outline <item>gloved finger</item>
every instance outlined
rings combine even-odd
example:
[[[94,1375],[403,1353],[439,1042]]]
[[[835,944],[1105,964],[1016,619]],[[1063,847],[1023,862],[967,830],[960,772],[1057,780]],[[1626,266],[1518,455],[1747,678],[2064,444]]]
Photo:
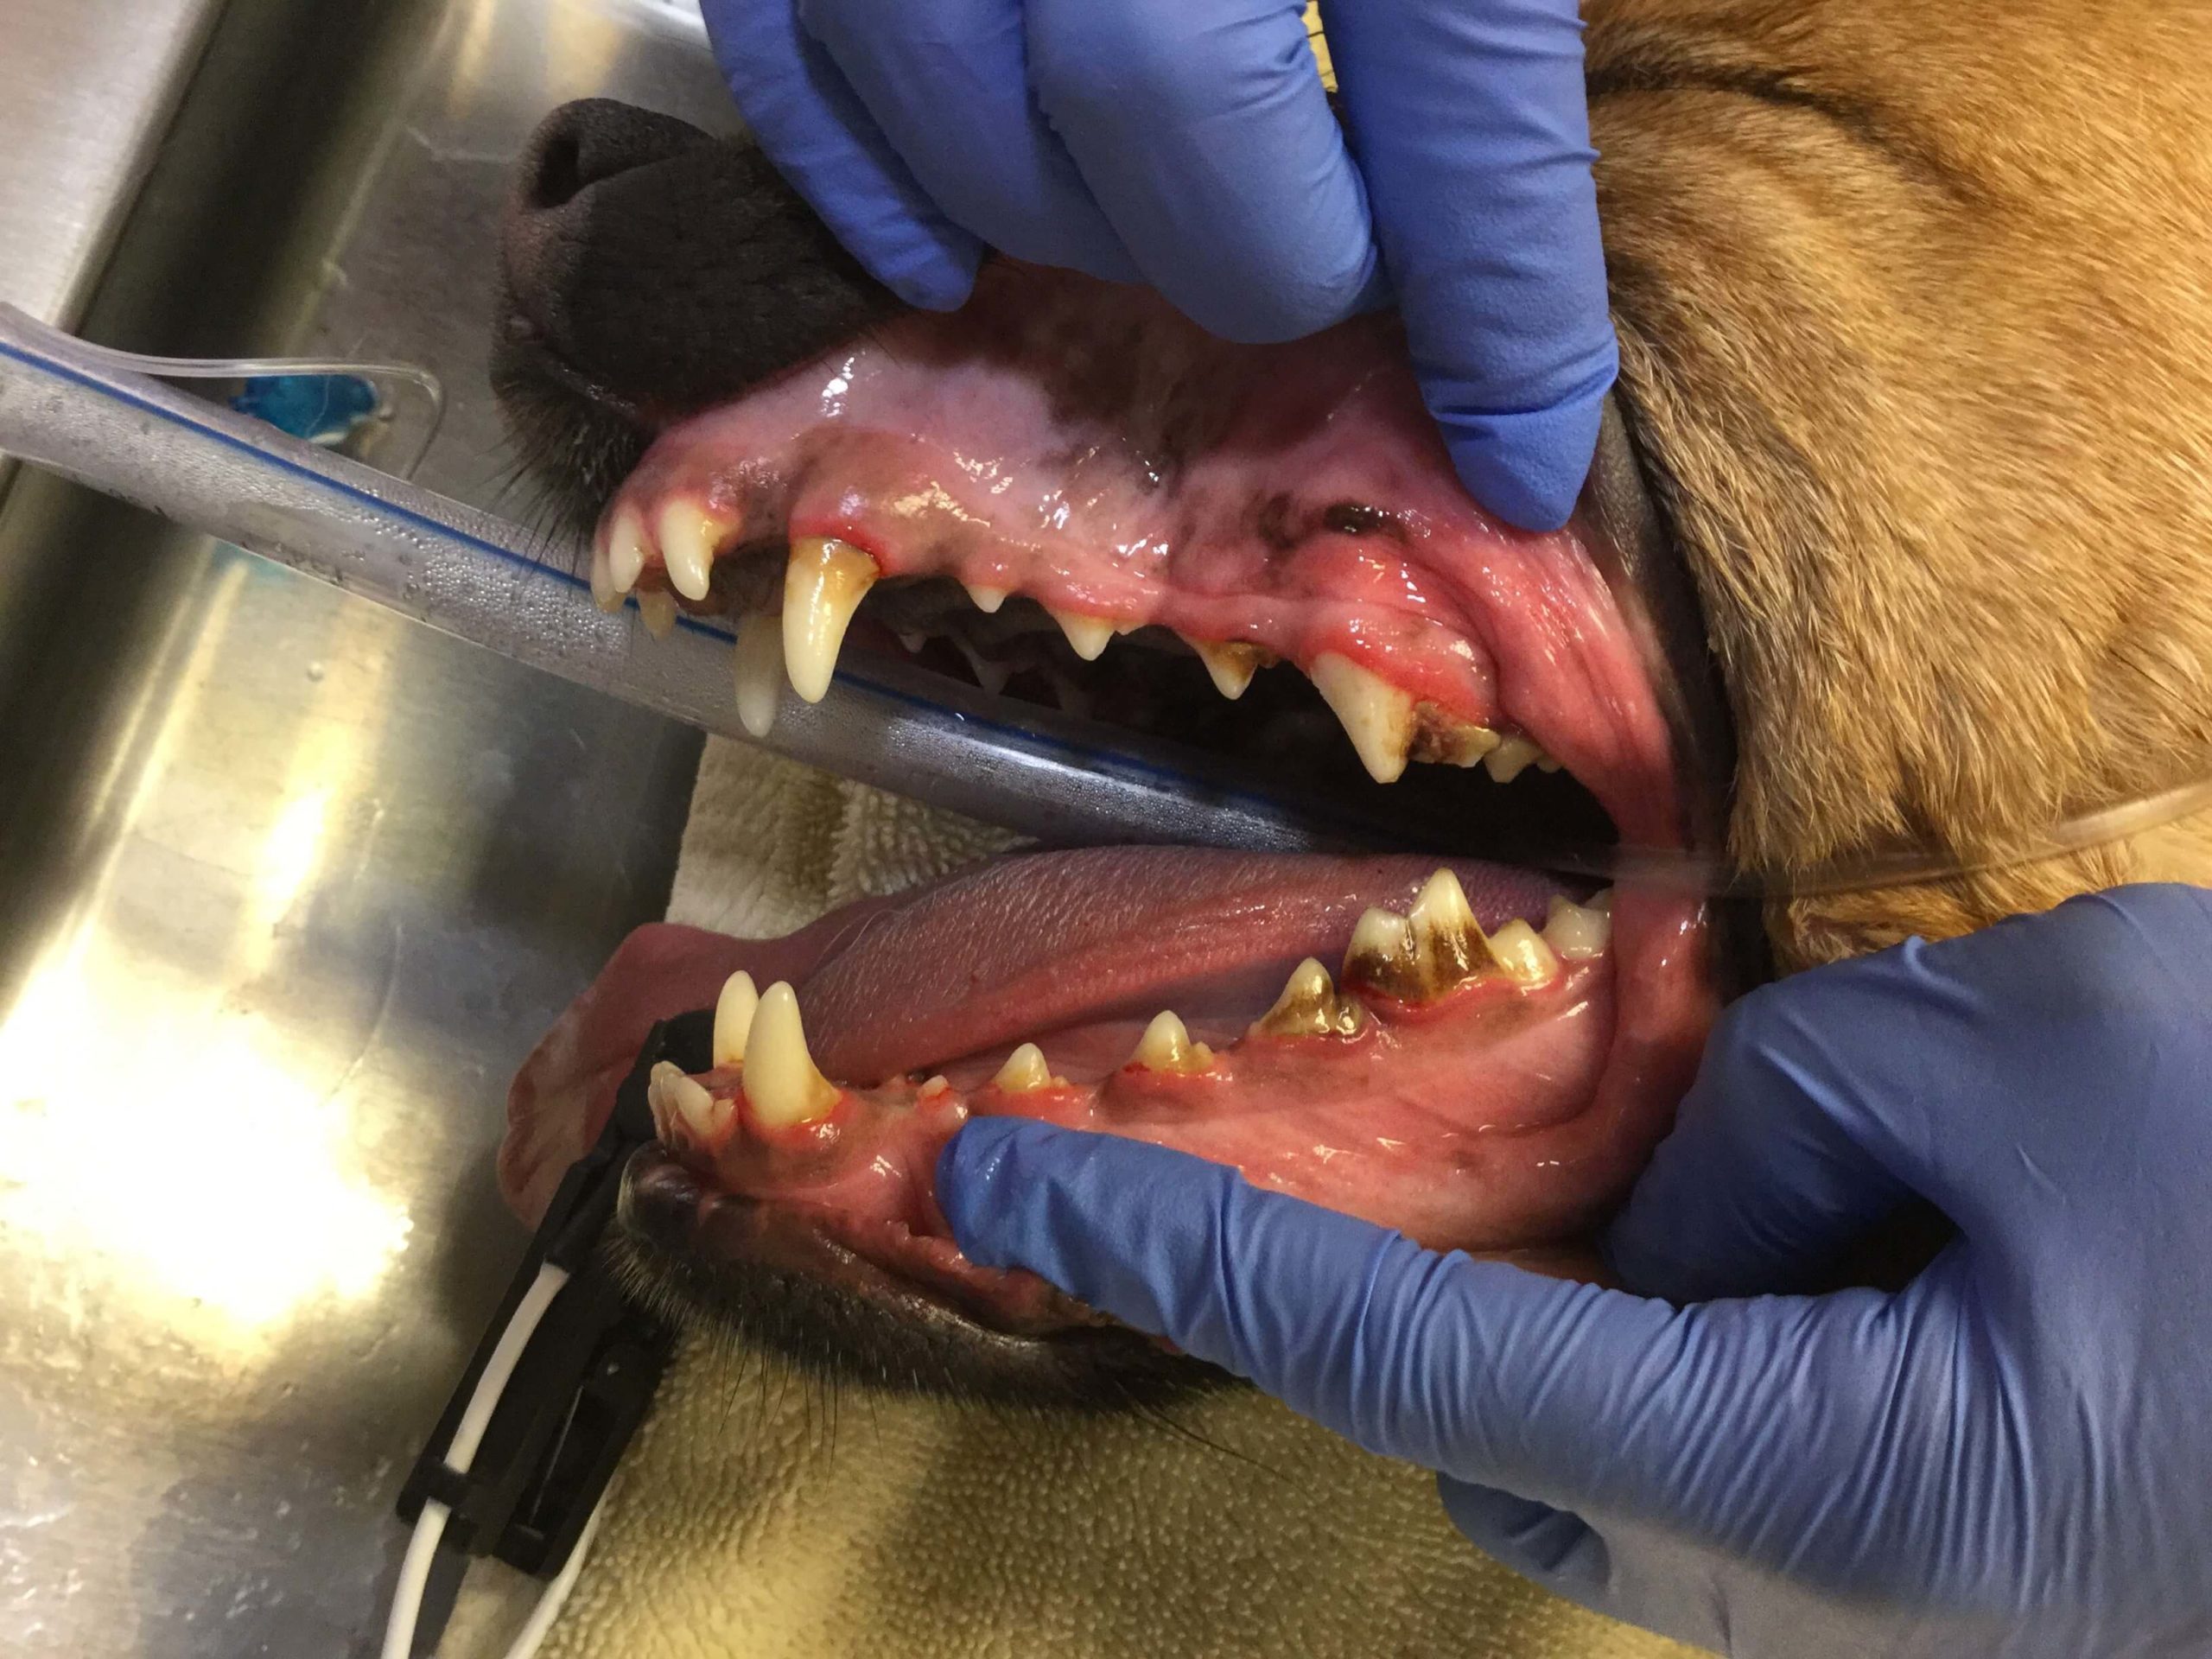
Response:
[[[1580,22],[1575,0],[1482,0],[1482,3],[1438,4],[1435,0],[1365,0],[1325,10],[1325,21],[1349,131],[1368,186],[1376,236],[1405,321],[1414,364],[1461,478],[1484,506],[1525,530],[1555,530],[1569,517],[1593,456],[1602,400],[1618,373],[1594,191]]]
[[[1604,1539],[1576,1515],[1494,1488],[1439,1476],[1439,1495],[1452,1522],[1477,1547],[1503,1565],[1567,1599],[1596,1611],[1609,1611],[1610,1556]]]
[[[701,0],[717,64],[742,115],[781,174],[805,197],[838,238],[881,282],[912,306],[941,310],[957,308],[969,293],[983,249],[972,234],[954,224],[934,205],[888,143],[826,52],[803,35],[789,0]]]
[[[1064,140],[1088,188],[1147,281],[1210,332],[1236,341],[1280,340],[1313,333],[1379,301],[1382,291],[1363,183],[1351,162],[1307,42],[1299,0],[1028,0],[1027,42],[1030,74],[1042,114]]]
[[[994,247],[1023,260],[1081,270],[1109,280],[1135,282],[1140,274],[1084,184],[1064,144],[1044,121],[1029,88],[1020,0],[798,0],[800,24],[829,53],[920,185],[954,221]]]
[[[1567,1509],[1661,1521],[1759,1559],[1854,1524],[1818,1471],[1830,1445],[1870,1449],[1860,1479],[1882,1484],[1889,1459],[1911,1480],[1936,1461],[1897,1422],[1954,1421],[1959,1382],[1939,1357],[1957,1351],[1954,1335],[1915,1329],[1948,1307],[1954,1286],[1932,1270],[1905,1300],[1854,1291],[1817,1299],[1774,1297],[1676,1310],[1656,1300],[1421,1248],[1396,1232],[1248,1184],[1235,1170],[1154,1146],[1011,1118],[980,1118],[963,1127],[939,1159],[938,1198],[962,1250],[984,1266],[1027,1268],[1083,1300],[1232,1371],[1370,1451]],[[1938,1357],[1931,1376],[1908,1376],[1906,1352]]]

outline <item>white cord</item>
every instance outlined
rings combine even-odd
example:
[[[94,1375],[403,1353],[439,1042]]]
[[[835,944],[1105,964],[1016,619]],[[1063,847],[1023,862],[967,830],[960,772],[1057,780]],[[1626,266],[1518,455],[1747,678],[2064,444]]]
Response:
[[[501,1335],[475,1387],[447,1450],[443,1462],[459,1474],[467,1473],[499,1399],[538,1323],[569,1277],[565,1269],[543,1262]],[[450,1515],[448,1507],[434,1498],[424,1502],[403,1560],[381,1649],[382,1659],[409,1659],[430,1568]],[[556,1587],[565,1597],[562,1579],[570,1579],[587,1533],[580,1536],[578,1550],[540,1603],[541,1609]],[[517,1659],[525,1658],[533,1648],[520,1649]]]
[[[505,1659],[533,1659],[575,1586],[605,1510],[607,1493],[603,1491],[561,1571],[541,1594],[527,1621],[508,1649]]]

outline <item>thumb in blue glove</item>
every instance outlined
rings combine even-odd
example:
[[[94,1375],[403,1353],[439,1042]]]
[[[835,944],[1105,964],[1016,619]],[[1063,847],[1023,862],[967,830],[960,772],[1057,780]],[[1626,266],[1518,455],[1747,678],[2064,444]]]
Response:
[[[1424,393],[1465,485],[1484,507],[1524,529],[1555,530],[1569,515],[1594,453],[1601,403],[1618,369],[1599,235],[1576,0],[1369,0],[1326,18],[1347,128],[1332,115],[1306,41],[1300,0],[702,0],[720,67],[765,150],[857,257],[910,304],[947,309],[967,296],[984,245],[1024,259],[1152,285],[1205,327],[1231,340],[1283,340],[1311,333],[1396,296]]]
[[[1949,943],[1905,946],[1768,986],[1728,1010],[1678,1119],[1607,1240],[1627,1294],[1421,1249],[1398,1234],[1249,1185],[1232,1171],[1159,1148],[1006,1118],[970,1122],[944,1154],[938,1190],[961,1248],[980,1262],[1032,1268],[1087,1301],[1243,1376],[1367,1448],[1434,1468],[1451,1516],[1483,1548],[1573,1601],[1734,1655],[2192,1655],[2212,1651],[2212,1421],[2204,1381],[2212,1323],[2212,1039],[2202,990],[2212,973],[2212,893],[2146,886],[2086,898]],[[1960,1234],[1901,1294],[1755,1294],[1804,1282],[1912,1193],[1941,1207]]]

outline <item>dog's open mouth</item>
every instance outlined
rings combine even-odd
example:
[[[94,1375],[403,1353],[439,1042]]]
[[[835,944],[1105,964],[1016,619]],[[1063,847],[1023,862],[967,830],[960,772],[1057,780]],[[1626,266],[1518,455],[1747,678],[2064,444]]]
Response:
[[[1365,319],[1291,346],[1238,348],[1210,340],[1141,292],[997,264],[959,315],[901,317],[735,401],[666,427],[606,508],[594,543],[594,592],[664,628],[679,608],[736,621],[735,694],[748,725],[764,730],[788,688],[818,699],[844,650],[901,651],[998,693],[1051,702],[1225,753],[1273,748],[1337,787],[1448,793],[1474,823],[1503,817],[1575,839],[1678,844],[1686,823],[1674,744],[1649,661],[1580,521],[1554,537],[1509,531],[1465,497],[1421,404],[1392,319]],[[1695,899],[1626,884],[1609,889],[1465,859],[1307,857],[1153,847],[1014,856],[830,925],[806,951],[734,947],[709,1071],[657,1074],[651,1097],[662,1146],[632,1168],[629,1214],[639,1237],[714,1267],[826,1281],[859,1298],[1027,1340],[1086,1331],[1094,1318],[1028,1275],[982,1271],[955,1249],[931,1191],[937,1154],[969,1115],[1014,1113],[1149,1140],[1238,1166],[1250,1180],[1395,1226],[1431,1245],[1504,1252],[1573,1236],[1617,1201],[1672,1116],[1715,1001],[1704,913]]]

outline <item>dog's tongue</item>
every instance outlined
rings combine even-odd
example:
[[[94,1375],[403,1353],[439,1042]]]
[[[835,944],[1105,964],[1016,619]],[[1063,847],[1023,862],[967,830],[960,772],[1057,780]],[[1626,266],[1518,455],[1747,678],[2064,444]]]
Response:
[[[1147,1018],[1168,1007],[1190,1022],[1244,1021],[1269,1003],[1300,959],[1314,956],[1333,966],[1360,913],[1371,906],[1405,910],[1437,862],[1433,859],[1272,856],[1179,848],[1116,848],[1006,859],[938,886],[905,904],[878,912],[799,988],[810,1036],[825,1072],[843,1083],[870,1084],[902,1073],[937,1071],[960,1057],[994,1051],[1078,1023]],[[1516,916],[1541,926],[1557,884],[1536,874],[1489,864],[1455,865],[1479,922],[1491,931]]]

